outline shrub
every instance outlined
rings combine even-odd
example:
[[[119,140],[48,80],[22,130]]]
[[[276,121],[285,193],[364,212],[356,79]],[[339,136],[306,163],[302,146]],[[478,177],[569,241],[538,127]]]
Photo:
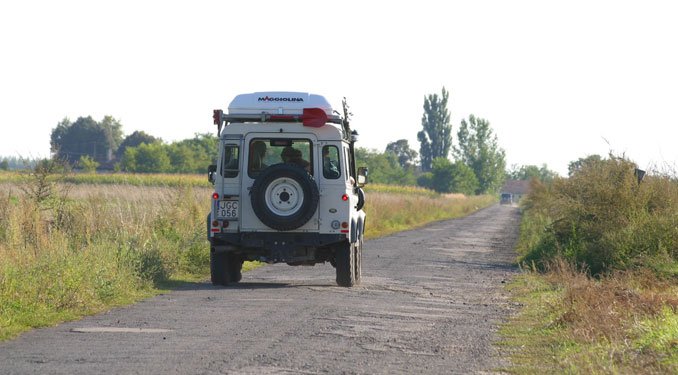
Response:
[[[94,173],[99,166],[101,164],[88,155],[82,155],[78,161],[78,165],[82,168],[84,172],[90,173]]]
[[[526,214],[519,250],[524,254],[522,260],[539,262],[561,256],[570,261],[588,266],[594,275],[612,269],[623,269],[639,265],[678,260],[678,182],[668,176],[648,175],[640,184],[635,174],[635,165],[627,159],[611,156],[597,163],[584,163],[566,179],[558,178],[549,186],[533,181],[533,190],[525,204]]]

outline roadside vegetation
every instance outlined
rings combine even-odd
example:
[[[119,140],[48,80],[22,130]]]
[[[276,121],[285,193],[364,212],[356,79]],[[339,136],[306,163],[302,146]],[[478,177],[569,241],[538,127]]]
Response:
[[[32,171],[21,174],[0,171],[0,340],[11,338],[28,329],[51,325],[133,302],[161,292],[178,282],[205,280],[209,273],[209,245],[205,238],[205,216],[208,211],[212,191],[204,176],[148,175],[73,175],[61,164],[51,161],[42,161]],[[367,185],[368,237],[375,237],[438,220],[464,215],[492,203],[496,199],[487,196],[471,197],[441,195],[422,188],[378,185]],[[246,269],[258,266],[249,262]]]
[[[556,178],[550,185],[533,182],[533,191],[523,205],[524,213],[518,250],[525,273],[508,287],[522,306],[518,315],[502,328],[503,345],[511,356],[513,364],[508,370],[514,373],[619,373],[623,374],[656,373],[678,373],[678,181],[674,172],[667,173],[653,172],[640,181],[633,162],[612,155],[608,158],[588,158],[572,164],[569,179]]]

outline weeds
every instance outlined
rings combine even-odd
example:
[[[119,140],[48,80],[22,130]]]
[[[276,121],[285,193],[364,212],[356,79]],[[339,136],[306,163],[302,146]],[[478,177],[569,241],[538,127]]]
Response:
[[[550,373],[678,373],[678,182],[674,177],[655,172],[639,183],[632,162],[612,156],[608,159],[584,165],[568,179],[557,179],[549,186],[535,183],[525,205],[518,250],[521,263],[531,268],[509,287],[524,306],[519,314],[502,328],[504,344],[511,352],[513,366],[507,370],[519,373],[545,372]]]
[[[648,176],[639,184],[634,173],[634,164],[624,159],[612,157],[600,162],[584,166],[567,179],[556,179],[549,187],[536,182],[533,186],[534,193],[526,200],[526,223],[523,227],[520,249],[523,261],[545,261],[559,256],[576,263],[587,265],[593,274],[600,274],[613,269],[628,269],[653,263],[678,262],[678,182],[664,176]]]

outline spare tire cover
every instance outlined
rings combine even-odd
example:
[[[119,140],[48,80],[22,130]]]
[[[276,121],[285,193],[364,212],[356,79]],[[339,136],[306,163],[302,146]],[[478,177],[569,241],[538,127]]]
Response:
[[[309,221],[317,209],[319,200],[319,191],[314,179],[301,167],[295,164],[285,163],[271,166],[263,170],[255,180],[250,192],[251,205],[256,215],[262,223],[273,229],[284,231],[292,230],[300,227]]]

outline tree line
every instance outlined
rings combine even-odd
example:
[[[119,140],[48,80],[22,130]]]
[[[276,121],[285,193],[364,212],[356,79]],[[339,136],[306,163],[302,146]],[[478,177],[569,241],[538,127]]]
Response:
[[[441,93],[430,94],[424,97],[421,130],[416,134],[420,145],[418,152],[411,148],[407,140],[402,139],[389,143],[384,151],[356,148],[357,165],[367,165],[370,171],[370,181],[377,183],[424,186],[442,193],[484,194],[498,192],[506,178],[524,180],[535,178],[545,181],[552,179],[557,175],[545,166],[515,166],[506,171],[505,151],[501,148],[488,120],[471,115],[463,119],[454,133],[449,108],[449,92],[443,87]],[[140,173],[203,173],[207,165],[215,163],[218,138],[209,134],[196,134],[194,138],[170,143],[141,131],[124,136],[120,122],[109,115],[98,121],[89,117],[79,117],[74,123],[65,117],[51,132],[51,154],[75,167],[90,171],[104,169]]]
[[[51,133],[51,149],[52,155],[74,167],[89,171],[100,169],[141,173],[203,173],[207,165],[215,163],[217,144],[217,138],[209,134],[196,134],[193,138],[165,144],[162,139],[148,134],[142,131],[135,131],[127,136],[123,136],[122,127],[119,121],[107,115],[100,122],[89,117],[79,117],[74,123],[67,118],[58,123]]]

